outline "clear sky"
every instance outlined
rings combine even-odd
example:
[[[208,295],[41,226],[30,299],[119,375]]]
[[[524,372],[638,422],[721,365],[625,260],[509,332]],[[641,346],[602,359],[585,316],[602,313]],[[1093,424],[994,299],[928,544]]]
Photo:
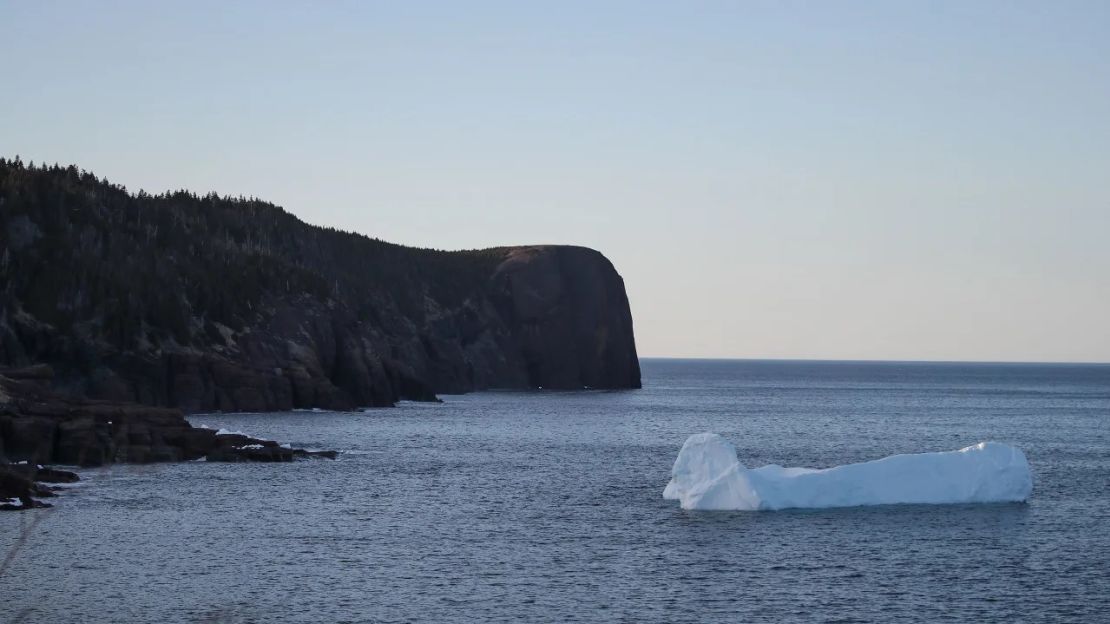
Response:
[[[641,355],[671,356],[878,359],[1110,361],[1110,1],[904,2],[330,2],[0,2],[0,154],[80,166],[135,190],[187,189],[259,196],[308,220],[407,244],[452,249],[528,243],[573,243],[598,248],[614,262],[628,285]]]

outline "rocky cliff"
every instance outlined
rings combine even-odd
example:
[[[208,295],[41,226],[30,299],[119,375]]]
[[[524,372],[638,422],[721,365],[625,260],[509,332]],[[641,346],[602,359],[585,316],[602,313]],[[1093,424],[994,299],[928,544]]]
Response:
[[[55,373],[51,386],[72,396],[175,407],[188,411],[265,411],[307,407],[342,408],[389,405],[400,399],[431,400],[435,395],[493,388],[638,388],[640,379],[630,311],[622,280],[606,257],[590,249],[565,246],[537,246],[449,252],[405,247],[350,233],[307,225],[276,206],[257,200],[177,192],[158,195],[136,194],[74,167],[35,167],[0,159],[0,366],[50,365]]]

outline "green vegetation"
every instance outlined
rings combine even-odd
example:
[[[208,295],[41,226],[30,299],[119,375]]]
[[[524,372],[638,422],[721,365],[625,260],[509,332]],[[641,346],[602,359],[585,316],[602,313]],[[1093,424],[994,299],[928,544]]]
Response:
[[[382,310],[396,310],[408,319],[423,319],[426,296],[445,306],[455,306],[479,290],[504,255],[505,249],[452,252],[405,247],[345,231],[308,225],[273,204],[251,198],[204,195],[181,191],[158,194],[134,193],[78,168],[25,164],[18,159],[0,159],[0,303],[0,316],[25,312],[67,334],[92,335],[118,349],[140,348],[143,340],[201,346],[217,341],[216,322],[236,330],[251,326],[274,297],[301,297],[341,301],[362,320],[377,325]]]

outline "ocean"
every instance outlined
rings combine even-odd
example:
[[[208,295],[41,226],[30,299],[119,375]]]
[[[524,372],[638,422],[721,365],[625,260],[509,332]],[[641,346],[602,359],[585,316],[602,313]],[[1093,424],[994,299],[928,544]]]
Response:
[[[484,392],[355,413],[312,412],[194,415],[190,421],[308,447],[341,450],[338,460],[306,460],[284,465],[195,462],[80,470],[83,481],[56,500],[53,510],[0,514],[0,557],[27,537],[0,580],[0,622],[670,622],[1105,621],[1110,613],[1110,365],[644,360],[642,391]],[[1034,491],[1027,504],[877,507],[766,512],[686,512],[661,496],[677,452],[688,435],[707,430],[725,435],[748,468],[770,463],[819,468],[902,453],[950,450],[991,439],[1024,450],[1033,469]]]

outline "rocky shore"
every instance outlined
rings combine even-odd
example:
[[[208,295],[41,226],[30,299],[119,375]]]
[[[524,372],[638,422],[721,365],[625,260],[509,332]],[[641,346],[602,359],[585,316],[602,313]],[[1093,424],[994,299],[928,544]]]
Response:
[[[74,473],[47,467],[52,464],[87,467],[118,463],[144,463],[182,461],[205,458],[209,461],[232,462],[288,462],[300,457],[335,458],[334,451],[309,451],[239,434],[221,434],[216,431],[192,426],[178,409],[146,406],[130,403],[67,397],[50,390],[51,369],[45,365],[19,369],[0,370],[0,509],[23,509],[47,505],[38,499],[55,495],[50,484],[73,482],[79,478]]]
[[[493,389],[634,389],[642,384],[625,281],[606,257],[594,249],[562,245],[536,245],[453,251],[405,247],[358,234],[306,224],[276,205],[259,200],[187,192],[135,193],[74,166],[33,166],[0,157],[0,452],[0,506],[26,508],[50,494],[50,480],[71,478],[38,466],[165,462],[206,458],[210,461],[287,461],[314,454],[268,441],[192,427],[183,413],[282,411],[301,408],[345,409],[392,406],[399,400],[435,401],[438,394]]]

